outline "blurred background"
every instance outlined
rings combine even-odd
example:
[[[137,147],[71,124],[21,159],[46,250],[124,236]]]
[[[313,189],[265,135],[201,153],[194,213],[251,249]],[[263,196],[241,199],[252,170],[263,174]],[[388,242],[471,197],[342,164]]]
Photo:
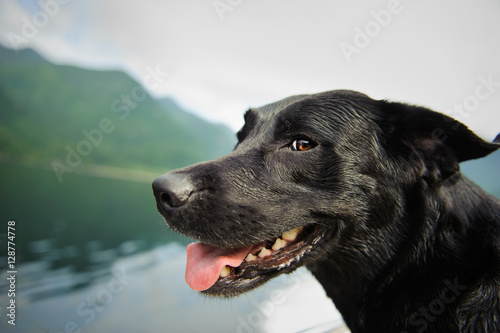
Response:
[[[313,329],[320,333],[341,323],[338,313],[315,280],[304,270],[276,279],[257,291],[230,301],[202,297],[184,284],[185,246],[189,240],[171,232],[157,212],[150,184],[158,175],[173,169],[230,153],[245,110],[292,95],[338,89],[354,89],[377,99],[389,99],[427,106],[462,121],[483,138],[491,142],[500,131],[500,0],[457,0],[314,1],[214,0],[160,1],[0,0],[0,264],[3,272],[0,280],[1,332],[15,332],[298,332]],[[462,171],[494,195],[500,197],[499,151],[484,159],[462,163]],[[15,221],[16,280],[14,297],[8,296],[7,235],[8,221]],[[16,302],[16,326],[10,325],[7,306],[13,297]]]

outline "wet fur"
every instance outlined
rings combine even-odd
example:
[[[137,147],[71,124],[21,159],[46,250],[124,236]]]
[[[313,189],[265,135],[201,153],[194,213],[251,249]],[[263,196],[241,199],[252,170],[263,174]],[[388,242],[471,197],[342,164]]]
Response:
[[[239,143],[233,152],[219,159],[194,165],[174,172],[188,178],[194,189],[185,208],[172,212],[163,212],[172,228],[189,236],[220,247],[233,247],[251,244],[280,235],[284,231],[303,225],[318,224],[325,230],[325,237],[303,262],[322,285],[341,313],[352,332],[500,332],[500,201],[482,190],[459,172],[459,162],[485,156],[499,148],[500,138],[492,143],[485,142],[460,123],[446,116],[421,107],[373,99],[353,91],[333,91],[314,95],[294,96],[266,106],[249,110],[245,116],[245,125],[238,134]],[[289,144],[294,140],[305,137],[319,145],[305,152],[292,151]],[[248,290],[236,288],[227,293],[237,294]]]

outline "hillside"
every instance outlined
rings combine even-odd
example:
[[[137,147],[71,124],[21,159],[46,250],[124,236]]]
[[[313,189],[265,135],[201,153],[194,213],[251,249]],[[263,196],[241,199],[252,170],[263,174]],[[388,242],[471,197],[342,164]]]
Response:
[[[183,240],[170,232],[157,210],[150,184],[155,177],[166,171],[223,155],[231,151],[235,143],[235,135],[228,127],[206,121],[182,109],[171,99],[154,100],[131,76],[119,71],[98,71],[52,64],[32,50],[11,51],[0,46],[0,221],[16,220],[17,254],[19,262],[44,258],[53,262],[54,267],[69,265],[84,271],[95,258],[88,248],[106,251],[108,260],[121,253],[124,244],[142,244],[139,248],[143,249],[175,240]]]
[[[500,151],[497,151],[483,158],[475,160],[472,160],[461,163],[460,167],[462,172],[488,192],[500,198]]]
[[[156,101],[135,81],[125,73],[117,71],[96,71],[67,66],[57,66],[46,61],[32,50],[13,51],[0,47],[0,98],[2,105],[0,116],[0,151],[12,155],[20,155],[69,165],[66,160],[69,154],[70,167],[78,161],[74,151],[82,158],[81,164],[104,164],[123,168],[163,170],[178,168],[202,160],[211,159],[229,152],[235,144],[234,133],[225,126],[212,124],[184,111],[171,100]]]

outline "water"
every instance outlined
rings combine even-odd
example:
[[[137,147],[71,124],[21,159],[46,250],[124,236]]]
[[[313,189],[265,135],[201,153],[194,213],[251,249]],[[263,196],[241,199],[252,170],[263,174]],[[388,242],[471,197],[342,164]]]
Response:
[[[0,233],[6,233],[8,220],[16,220],[16,326],[7,324],[8,283],[4,268],[0,280],[0,304],[3,309],[0,324],[0,332],[67,333],[96,332],[100,333],[121,332],[175,333],[190,332],[242,332],[296,332],[339,317],[318,283],[304,269],[296,274],[275,279],[262,288],[238,298],[226,300],[205,297],[190,289],[184,281],[186,240],[171,232],[157,212],[149,181],[135,182],[71,173],[60,183],[51,169],[33,166],[0,164],[0,221],[4,226]],[[0,256],[5,255],[6,249],[2,246]],[[6,258],[0,258],[0,265],[5,264]]]
[[[175,242],[149,251],[134,254],[114,261],[110,266],[86,272],[74,272],[71,268],[49,269],[47,262],[41,261],[24,264],[18,267],[16,286],[16,323],[15,327],[2,320],[0,327],[2,332],[10,333],[67,332],[102,332],[106,333],[121,332],[175,333],[190,332],[240,332],[244,333],[259,332],[298,332],[332,320],[340,321],[340,317],[320,286],[304,268],[295,273],[275,279],[263,287],[241,297],[228,300],[208,298],[190,289],[184,282],[185,247]],[[0,303],[7,304],[7,293],[1,292]],[[5,283],[0,289],[6,290]]]

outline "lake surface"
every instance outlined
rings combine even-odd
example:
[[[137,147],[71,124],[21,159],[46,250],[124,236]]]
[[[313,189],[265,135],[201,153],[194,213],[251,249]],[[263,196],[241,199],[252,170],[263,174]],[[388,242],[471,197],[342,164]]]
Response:
[[[190,289],[184,282],[185,256],[185,246],[176,242],[114,261],[110,268],[78,273],[66,268],[50,270],[46,262],[40,261],[20,265],[17,270],[16,293],[16,323],[15,327],[2,320],[0,327],[2,332],[24,332],[28,333],[51,332],[101,332],[105,333],[142,332],[154,333],[211,332],[217,333],[230,332],[277,332],[281,333],[298,332],[326,323],[341,323],[341,317],[320,286],[307,270],[301,269],[292,274],[274,279],[265,286],[241,297],[228,300],[208,298]],[[8,302],[6,292],[2,292],[0,299],[1,304]],[[2,278],[1,290],[6,290],[6,278]]]

